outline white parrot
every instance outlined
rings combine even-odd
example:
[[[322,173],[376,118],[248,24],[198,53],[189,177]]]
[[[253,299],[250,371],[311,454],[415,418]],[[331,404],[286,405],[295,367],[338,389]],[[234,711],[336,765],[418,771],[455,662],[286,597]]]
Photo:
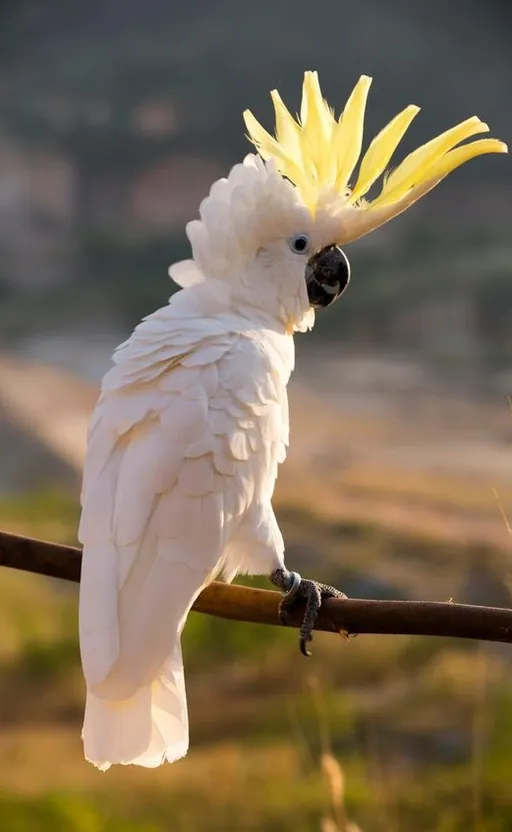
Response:
[[[188,751],[188,718],[180,638],[190,607],[201,590],[220,573],[229,582],[238,574],[266,574],[285,594],[283,615],[296,594],[307,598],[307,610],[301,634],[301,650],[306,648],[322,598],[339,592],[285,570],[284,545],[271,503],[279,463],[284,462],[289,434],[287,384],[294,366],[294,333],[312,327],[316,308],[328,306],[342,293],[349,281],[349,264],[339,246],[353,241],[402,212],[458,165],[481,153],[506,152],[506,146],[493,138],[459,146],[460,142],[489,128],[474,116],[414,151],[388,176],[377,199],[367,202],[363,198],[384,170],[418,108],[409,105],[376,136],[363,157],[354,184],[350,182],[361,152],[365,105],[371,78],[360,77],[338,121],[322,97],[316,72],[306,72],[300,117],[295,121],[275,90],[276,138],[271,137],[247,110],[244,114],[247,130],[258,151],[214,184],[200,207],[200,217],[186,226],[194,258],[171,266],[170,275],[182,288],[167,305],[146,318],[115,352],[113,368],[106,374],[90,427],[83,483],[80,534],[83,550],[79,619],[81,656],[87,691],[83,736],[85,758],[104,770],[117,763],[151,767],[183,757]]]

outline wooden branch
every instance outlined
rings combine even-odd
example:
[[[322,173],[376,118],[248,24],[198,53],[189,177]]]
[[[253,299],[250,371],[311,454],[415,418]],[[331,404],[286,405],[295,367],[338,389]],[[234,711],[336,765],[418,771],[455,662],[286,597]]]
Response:
[[[507,609],[434,602],[352,600],[333,600],[324,602],[315,629],[332,632],[346,631],[352,633],[401,634],[453,637],[512,643],[512,610]],[[0,565],[51,577],[80,582],[81,551],[76,548],[0,532]],[[192,609],[202,613],[236,621],[275,625],[279,624],[277,609],[281,595],[276,592],[214,582],[201,593]],[[300,627],[302,615],[299,607],[290,622],[290,626]]]

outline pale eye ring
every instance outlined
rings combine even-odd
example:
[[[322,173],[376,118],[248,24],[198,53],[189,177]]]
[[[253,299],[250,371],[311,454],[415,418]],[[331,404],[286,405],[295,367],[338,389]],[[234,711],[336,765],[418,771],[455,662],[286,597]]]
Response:
[[[308,253],[310,245],[309,237],[305,234],[301,233],[295,235],[289,239],[288,243],[290,248],[294,253],[299,254],[304,254]]]

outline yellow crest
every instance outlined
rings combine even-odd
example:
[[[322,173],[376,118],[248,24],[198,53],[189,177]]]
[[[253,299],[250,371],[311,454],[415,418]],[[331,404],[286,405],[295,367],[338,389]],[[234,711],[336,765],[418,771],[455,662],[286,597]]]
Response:
[[[323,97],[316,72],[305,72],[300,117],[294,118],[287,109],[276,89],[271,92],[276,121],[276,138],[272,137],[259,123],[248,109],[243,114],[250,139],[263,159],[273,159],[280,173],[296,186],[305,205],[315,214],[324,198],[331,199],[334,193],[348,210],[340,242],[347,242],[361,236],[404,210],[461,164],[481,154],[507,152],[507,145],[495,139],[482,139],[456,147],[463,141],[477,134],[487,132],[489,127],[475,116],[459,124],[415,150],[385,179],[380,195],[369,203],[363,199],[376,180],[384,173],[400,141],[419,110],[417,106],[409,105],[386,125],[370,144],[360,163],[357,178],[352,179],[362,149],[365,108],[371,80],[368,76],[361,76],[348,99],[343,112],[338,119]]]

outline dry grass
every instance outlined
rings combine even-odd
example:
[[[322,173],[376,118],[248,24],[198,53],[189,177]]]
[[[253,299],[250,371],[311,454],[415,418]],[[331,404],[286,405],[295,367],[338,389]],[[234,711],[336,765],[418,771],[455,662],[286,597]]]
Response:
[[[332,754],[327,752],[322,755],[321,763],[321,767],[324,778],[329,790],[331,804],[332,816],[328,815],[321,819],[321,832],[362,832],[359,826],[348,819],[345,804],[345,776],[340,764]]]

